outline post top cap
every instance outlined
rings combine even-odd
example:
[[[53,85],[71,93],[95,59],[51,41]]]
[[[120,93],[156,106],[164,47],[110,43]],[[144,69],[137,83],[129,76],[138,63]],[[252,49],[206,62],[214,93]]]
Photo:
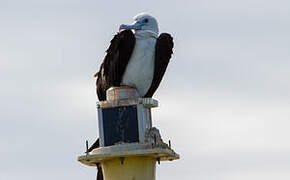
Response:
[[[106,97],[107,101],[121,100],[124,99],[135,99],[140,97],[140,96],[138,92],[135,88],[128,86],[122,86],[118,87],[113,87],[109,88],[106,92]]]

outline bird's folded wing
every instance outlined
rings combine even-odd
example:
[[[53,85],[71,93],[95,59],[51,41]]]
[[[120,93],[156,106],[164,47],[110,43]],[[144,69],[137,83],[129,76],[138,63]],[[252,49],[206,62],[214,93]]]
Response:
[[[152,97],[154,93],[158,87],[163,77],[173,52],[173,45],[174,47],[173,39],[170,34],[166,33],[162,33],[158,38],[156,42],[155,53],[155,60],[154,75],[151,86],[147,92],[145,96],[146,97]]]
[[[100,101],[101,100],[105,100],[106,98],[106,90],[111,87],[114,86],[120,86],[121,80],[122,82],[122,77],[126,69],[126,67],[131,56],[134,48],[136,39],[132,31],[130,30],[124,30],[115,35],[113,39],[112,38],[111,43],[109,47],[106,52],[107,52],[99,71],[95,76],[96,78],[97,76],[97,93]]]

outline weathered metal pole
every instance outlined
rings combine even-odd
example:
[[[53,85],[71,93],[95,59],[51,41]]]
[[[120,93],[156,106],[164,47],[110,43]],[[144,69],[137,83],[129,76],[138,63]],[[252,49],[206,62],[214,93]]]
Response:
[[[107,101],[102,101],[97,104],[100,142],[100,147],[83,156],[79,156],[78,160],[82,163],[91,166],[96,166],[97,163],[100,163],[102,167],[105,180],[155,180],[156,168],[156,162],[179,159],[179,155],[174,152],[171,147],[162,141],[158,128],[152,127],[151,108],[158,106],[158,102],[151,98],[140,98],[137,92],[134,88],[126,87],[112,87],[107,92]]]

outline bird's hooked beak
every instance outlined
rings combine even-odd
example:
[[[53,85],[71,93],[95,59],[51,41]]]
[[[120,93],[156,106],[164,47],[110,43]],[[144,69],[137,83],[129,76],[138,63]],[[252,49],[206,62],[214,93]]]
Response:
[[[138,21],[135,22],[135,23],[131,25],[121,24],[119,28],[119,31],[124,30],[132,29],[137,30],[141,30],[143,25],[144,24]]]

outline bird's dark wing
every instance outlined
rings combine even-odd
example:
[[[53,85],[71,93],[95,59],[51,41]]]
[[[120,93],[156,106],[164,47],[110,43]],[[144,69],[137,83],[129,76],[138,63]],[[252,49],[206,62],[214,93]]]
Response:
[[[152,97],[159,85],[161,81],[166,70],[168,64],[173,52],[173,45],[174,47],[173,39],[170,34],[166,33],[162,33],[158,38],[156,42],[155,53],[155,60],[154,75],[151,86],[147,92],[144,97]]]
[[[97,94],[100,101],[106,100],[106,90],[111,87],[114,86],[120,86],[121,81],[127,65],[130,58],[132,54],[135,44],[136,39],[132,31],[130,30],[124,30],[115,35],[113,39],[112,38],[111,43],[109,47],[106,52],[108,52],[107,53],[102,63],[99,72],[94,76],[97,77]]]

